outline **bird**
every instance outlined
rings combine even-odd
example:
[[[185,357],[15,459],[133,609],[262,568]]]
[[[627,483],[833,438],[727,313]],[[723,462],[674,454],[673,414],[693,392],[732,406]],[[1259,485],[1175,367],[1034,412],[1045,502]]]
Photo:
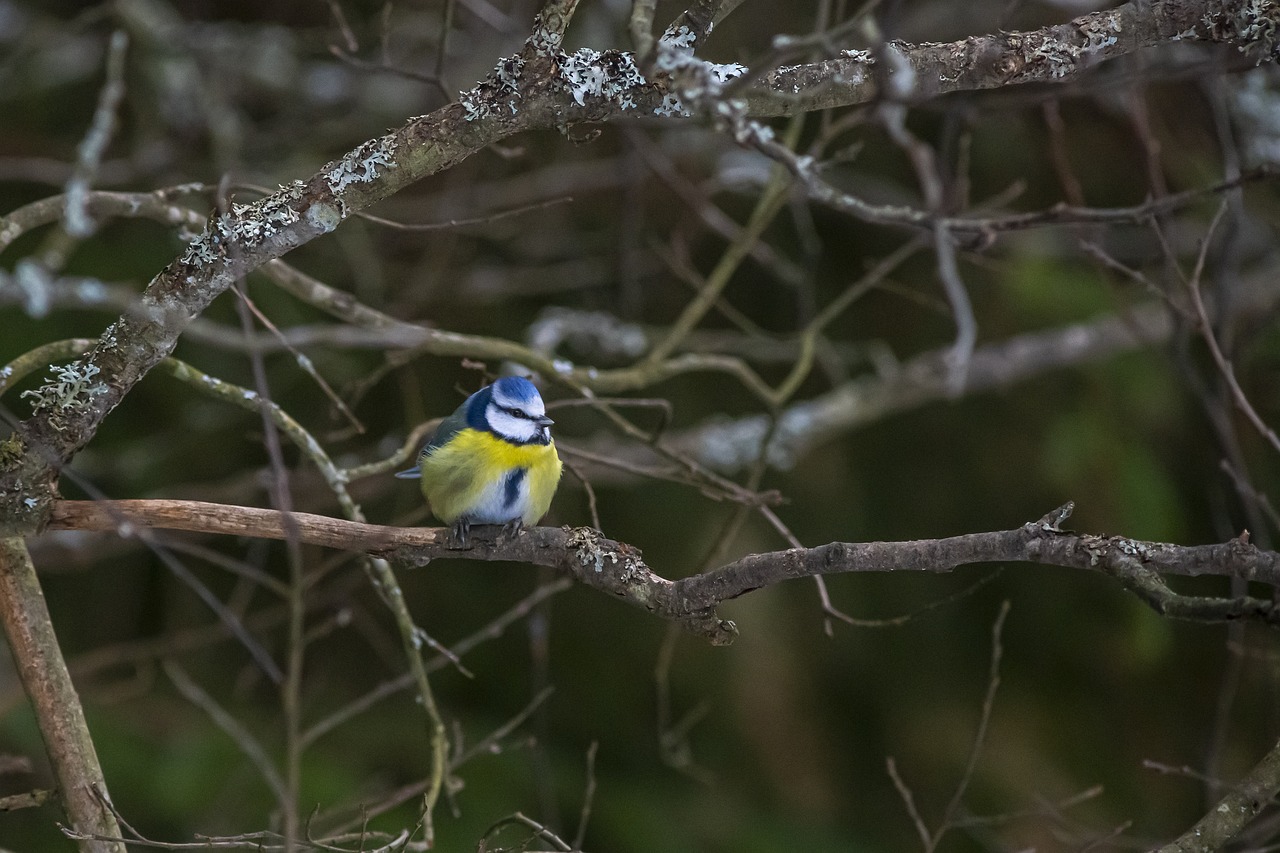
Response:
[[[402,479],[417,479],[434,515],[451,528],[452,537],[458,548],[467,548],[471,524],[503,525],[503,536],[515,537],[525,525],[534,526],[548,511],[563,469],[549,429],[554,421],[546,415],[545,405],[535,385],[524,377],[506,376],[472,394],[440,424],[420,452],[416,467],[394,475]]]

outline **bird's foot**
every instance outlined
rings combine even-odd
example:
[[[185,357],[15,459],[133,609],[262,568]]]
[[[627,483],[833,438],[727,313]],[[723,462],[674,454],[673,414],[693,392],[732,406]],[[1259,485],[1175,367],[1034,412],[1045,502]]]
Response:
[[[453,550],[469,550],[471,546],[469,540],[471,522],[469,518],[463,516],[456,520],[451,527],[447,547]]]
[[[522,518],[518,517],[509,521],[502,525],[498,538],[498,543],[507,544],[514,542],[520,534],[524,526]]]

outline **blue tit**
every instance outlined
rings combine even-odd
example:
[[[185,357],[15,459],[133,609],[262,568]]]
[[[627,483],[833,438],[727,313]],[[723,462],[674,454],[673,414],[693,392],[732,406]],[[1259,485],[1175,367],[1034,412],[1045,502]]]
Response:
[[[466,548],[470,524],[501,524],[512,534],[523,526],[536,524],[548,510],[563,470],[548,427],[554,422],[546,416],[544,402],[533,384],[523,377],[504,377],[471,395],[436,430],[420,453],[417,467],[395,474],[402,479],[420,478],[421,489],[435,515],[452,528],[455,541]]]

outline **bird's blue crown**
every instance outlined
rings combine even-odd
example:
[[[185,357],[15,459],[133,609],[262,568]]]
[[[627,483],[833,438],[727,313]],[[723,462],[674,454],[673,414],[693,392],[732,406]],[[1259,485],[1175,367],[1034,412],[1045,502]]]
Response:
[[[486,410],[490,402],[496,402],[500,407],[533,410],[540,414],[545,409],[542,399],[535,385],[524,377],[508,376],[499,379],[472,395],[467,405],[466,418],[468,427],[483,431],[492,431],[486,416]]]

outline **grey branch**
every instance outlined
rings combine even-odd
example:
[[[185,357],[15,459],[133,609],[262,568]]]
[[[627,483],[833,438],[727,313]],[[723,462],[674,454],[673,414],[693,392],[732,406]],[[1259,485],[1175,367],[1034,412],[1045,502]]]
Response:
[[[947,43],[909,43],[893,40],[886,45],[915,72],[904,99],[918,102],[952,92],[983,90],[1030,82],[1062,83],[1074,80],[1103,61],[1168,43],[1197,40],[1237,44],[1240,50],[1272,57],[1276,48],[1262,23],[1277,16],[1276,6],[1267,0],[1252,4],[1223,0],[1135,0],[1112,9],[1090,13],[1063,24],[1032,31],[994,33]],[[873,101],[878,95],[871,57],[865,51],[843,51],[842,55],[822,62],[777,68],[747,94],[749,112],[754,116],[785,115]]]
[[[1277,743],[1247,775],[1234,785],[1227,794],[1190,829],[1176,840],[1158,849],[1155,853],[1212,853],[1222,849],[1250,823],[1280,792],[1280,743]]]
[[[289,526],[303,543],[379,555],[402,565],[424,565],[437,558],[510,561],[552,567],[583,584],[616,597],[720,645],[731,643],[738,632],[733,622],[718,617],[719,604],[793,578],[860,572],[948,572],[966,564],[1000,562],[1030,562],[1109,573],[1164,615],[1199,621],[1222,621],[1251,617],[1271,624],[1280,621],[1270,599],[1237,598],[1225,599],[1179,596],[1166,586],[1162,575],[1234,577],[1280,587],[1280,554],[1255,548],[1244,536],[1218,545],[1186,546],[1064,531],[1060,526],[1073,509],[1070,503],[1038,520],[1013,529],[918,541],[831,544],[751,555],[707,572],[673,581],[654,573],[634,546],[614,541],[589,528],[531,528],[509,542],[478,538],[470,550],[452,550],[445,529],[384,527],[303,513],[291,513]],[[56,501],[50,521],[50,529],[117,531],[128,536],[134,526],[280,539],[286,532],[283,514],[273,510],[185,501],[140,500],[132,501]]]

